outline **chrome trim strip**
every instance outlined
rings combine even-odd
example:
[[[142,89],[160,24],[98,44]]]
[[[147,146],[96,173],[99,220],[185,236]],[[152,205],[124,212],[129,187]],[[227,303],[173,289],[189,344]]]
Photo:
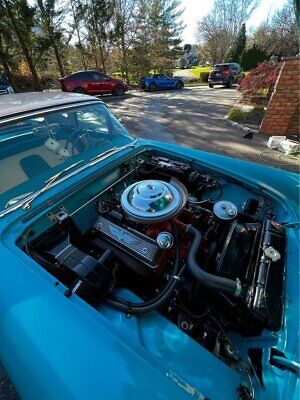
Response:
[[[3,139],[0,138],[0,143],[3,142],[13,139],[24,136],[29,136],[34,134],[33,132],[29,132],[27,133],[23,133],[13,136],[8,137]]]

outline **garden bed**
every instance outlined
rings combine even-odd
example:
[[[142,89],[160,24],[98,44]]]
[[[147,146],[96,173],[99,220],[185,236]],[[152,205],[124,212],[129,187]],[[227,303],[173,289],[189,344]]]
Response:
[[[258,131],[263,119],[278,76],[281,68],[281,64],[276,62],[264,62],[251,70],[249,72],[242,80],[239,85],[238,88],[242,95],[239,100],[229,112],[227,116],[228,120],[238,124],[242,127],[249,128],[252,130]]]
[[[236,104],[233,108],[230,109],[228,115],[228,119],[244,126],[248,127],[252,129],[259,129],[261,123],[263,119],[265,112],[265,107],[261,106],[254,105],[250,106],[244,106],[240,104]]]

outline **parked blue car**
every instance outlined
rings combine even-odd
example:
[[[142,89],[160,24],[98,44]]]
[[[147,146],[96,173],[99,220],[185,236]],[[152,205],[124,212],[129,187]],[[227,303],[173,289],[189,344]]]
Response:
[[[148,77],[144,77],[140,78],[140,80],[139,84],[142,90],[146,90],[153,91],[163,89],[181,89],[184,87],[184,83],[182,79],[180,78],[171,78],[165,75],[161,74],[154,74]]]
[[[0,97],[0,359],[22,400],[81,400],[98,399],[123,400],[253,399],[292,400],[298,398],[299,350],[299,224],[298,175],[200,151],[141,139],[134,140],[100,100],[86,95],[57,93],[26,93]]]

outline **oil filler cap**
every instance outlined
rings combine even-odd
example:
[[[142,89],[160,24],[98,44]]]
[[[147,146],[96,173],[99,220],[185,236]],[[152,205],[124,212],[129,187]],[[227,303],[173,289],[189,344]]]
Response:
[[[237,215],[238,211],[236,205],[233,203],[229,201],[222,200],[215,203],[213,209],[214,214],[217,218],[225,221],[234,219]]]

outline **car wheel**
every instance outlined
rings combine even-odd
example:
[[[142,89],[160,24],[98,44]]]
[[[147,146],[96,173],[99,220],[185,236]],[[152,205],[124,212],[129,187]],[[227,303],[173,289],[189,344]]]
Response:
[[[214,85],[210,83],[209,84],[209,88],[214,88]]]
[[[227,85],[226,86],[226,87],[231,89],[233,84],[233,78],[231,78]]]
[[[124,95],[125,91],[123,86],[121,85],[116,85],[116,86],[114,90],[114,94],[118,96]]]
[[[76,93],[86,94],[86,91],[83,89],[85,88],[79,87],[76,88],[72,91]]]
[[[149,89],[151,91],[155,91],[156,89],[156,85],[153,81],[151,84],[150,82]]]
[[[182,82],[177,82],[175,87],[177,87],[175,88],[179,90],[183,88],[183,86],[184,86]]]

